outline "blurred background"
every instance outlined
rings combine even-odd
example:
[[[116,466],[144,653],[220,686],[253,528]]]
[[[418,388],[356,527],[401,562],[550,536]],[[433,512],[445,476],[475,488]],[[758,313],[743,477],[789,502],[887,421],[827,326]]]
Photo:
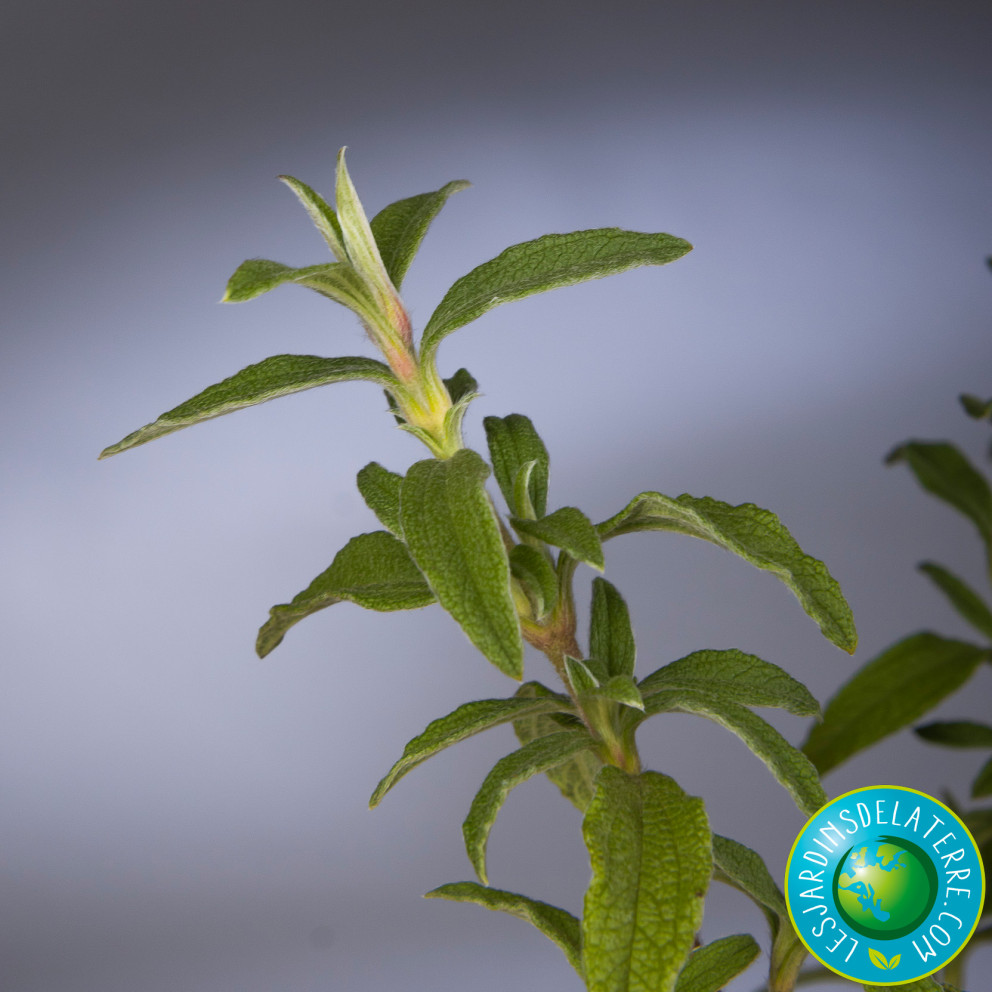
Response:
[[[468,412],[468,442],[482,445],[481,416],[529,413],[552,451],[552,499],[603,520],[644,488],[754,502],[775,510],[808,552],[826,560],[854,608],[862,643],[853,661],[827,643],[778,581],[705,544],[662,534],[610,544],[607,573],[628,597],[638,635],[640,674],[700,647],[739,647],[783,666],[825,701],[861,662],[917,628],[972,636],[913,566],[934,557],[983,588],[982,563],[970,526],[881,459],[904,438],[951,438],[983,460],[990,430],[959,412],[957,393],[990,394],[992,82],[992,11],[986,3],[860,0],[429,3],[223,0],[8,0],[0,17],[3,159],[2,515],[4,660],[0,720],[0,986],[7,992],[355,992],[580,988],[557,949],[520,921],[419,896],[439,884],[471,877],[459,826],[484,772],[514,744],[508,727],[471,740],[414,772],[372,813],[366,799],[411,736],[462,701],[513,692],[438,608],[380,616],[345,603],[304,622],[262,663],[252,641],[269,608],[302,590],[352,535],[377,527],[354,487],[355,472],[372,459],[400,471],[425,454],[393,426],[378,389],[363,382],[316,390],[201,425],[98,464],[98,451],[208,385],[271,353],[370,354],[349,312],[292,287],[240,307],[217,305],[228,276],[246,256],[304,265],[325,260],[323,243],[276,174],[288,172],[331,195],[334,152],[347,143],[351,171],[368,211],[459,177],[473,181],[439,216],[407,278],[405,296],[419,327],[453,280],[509,245],[549,232],[611,225],[683,235],[697,247],[683,260],[503,306],[446,340],[440,355],[444,375],[467,365],[485,392]],[[778,880],[803,817],[738,739],[703,721],[672,715],[643,731],[644,760],[706,799],[714,827],[760,850]],[[492,883],[578,911],[589,871],[576,812],[542,779],[512,793],[489,844]],[[879,781],[962,796],[981,759],[925,746],[907,731],[827,777],[831,795]],[[738,894],[714,886],[702,935],[764,931],[762,916]],[[946,717],[988,716],[992,684],[988,667],[938,711]],[[806,736],[802,719],[772,716],[793,743]],[[992,967],[989,951],[973,959],[974,990]],[[746,992],[762,981],[758,965],[729,988]],[[531,655],[528,678],[550,676]]]

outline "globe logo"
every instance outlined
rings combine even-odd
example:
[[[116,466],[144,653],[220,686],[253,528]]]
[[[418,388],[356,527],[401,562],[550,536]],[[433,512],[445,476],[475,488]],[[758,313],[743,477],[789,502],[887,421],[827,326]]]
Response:
[[[877,940],[890,940],[910,934],[927,918],[935,903],[939,886],[936,869],[932,861],[920,847],[904,838],[881,835],[856,844],[843,854],[834,873],[833,884],[834,898],[839,913],[847,924],[865,937]]]

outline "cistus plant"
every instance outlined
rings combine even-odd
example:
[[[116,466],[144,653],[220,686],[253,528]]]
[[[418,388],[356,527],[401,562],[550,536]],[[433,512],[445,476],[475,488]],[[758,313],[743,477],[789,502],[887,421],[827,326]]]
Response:
[[[884,738],[916,722],[970,681],[981,665],[992,663],[992,608],[988,599],[951,570],[933,561],[924,561],[917,567],[933,583],[953,609],[978,635],[977,642],[951,638],[929,631],[916,632],[894,643],[858,670],[838,691],[825,708],[823,721],[812,728],[803,749],[822,775]],[[948,441],[909,440],[889,452],[887,464],[906,464],[922,488],[963,515],[974,527],[986,578],[992,583],[992,489],[987,478],[956,445]],[[914,729],[923,740],[949,747],[992,750],[992,727],[979,721],[934,721]],[[992,868],[992,807],[966,808],[948,793],[944,800],[960,816],[977,843],[987,878]],[[944,968],[944,980],[962,985],[968,956],[978,945],[992,941],[992,925],[987,898],[979,925],[969,944]],[[979,769],[970,789],[973,801],[992,797],[992,760],[990,756]],[[992,402],[966,393],[959,398],[964,411],[975,420],[992,420]]]
[[[604,544],[627,534],[662,531],[706,540],[781,578],[830,642],[851,653],[857,640],[850,609],[824,564],[804,553],[775,515],[750,503],[734,506],[708,497],[642,492],[598,524],[575,506],[549,502],[549,453],[530,419],[518,413],[484,419],[487,452],[466,448],[461,425],[478,386],[465,368],[443,377],[437,363],[443,338],[497,306],[536,293],[637,267],[671,263],[692,249],[679,237],[609,228],[548,235],[511,247],[454,282],[417,336],[400,296],[400,285],[431,221],[462,181],[390,204],[368,221],[340,153],[337,162],[335,207],[298,179],[283,177],[323,236],[335,260],[298,268],[263,259],[245,261],[227,283],[226,302],[244,302],[285,283],[304,286],[352,310],[381,358],[278,355],[250,366],[193,397],[103,452],[109,456],[205,420],[294,392],[345,380],[367,380],[384,390],[397,425],[425,445],[428,455],[399,473],[372,461],[358,473],[357,487],[381,527],[350,539],[323,572],[288,603],[273,607],[257,638],[257,652],[264,657],[303,618],[345,600],[379,612],[441,605],[484,657],[514,681],[523,680],[526,643],[548,659],[555,687],[531,679],[506,698],[473,700],[431,723],[412,740],[372,792],[373,807],[412,769],[441,750],[493,726],[511,723],[521,746],[498,761],[482,782],[462,826],[466,849],[477,879],[442,885],[427,896],[474,903],[526,919],[557,944],[590,992],[714,992],[752,963],[760,948],[751,935],[734,934],[701,946],[698,935],[711,878],[736,886],[758,903],[770,926],[768,990],[789,992],[806,953],[790,924],[781,892],[760,857],[745,845],[711,832],[704,805],[664,772],[644,770],[635,735],[645,720],[665,713],[690,713],[715,721],[734,733],[759,757],[807,816],[827,800],[812,762],[753,710],[774,706],[801,716],[818,716],[819,705],[804,685],[774,664],[737,649],[699,650],[637,678],[635,637],[625,599],[606,577],[594,577],[585,644],[581,644],[573,580],[580,566],[605,571]],[[486,865],[486,843],[501,805],[512,787],[543,772],[579,810],[592,873],[580,918],[536,899],[491,886]]]

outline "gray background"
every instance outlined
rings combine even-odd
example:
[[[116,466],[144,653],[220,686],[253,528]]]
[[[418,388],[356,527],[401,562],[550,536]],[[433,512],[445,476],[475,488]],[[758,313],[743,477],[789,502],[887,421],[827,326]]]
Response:
[[[287,288],[243,307],[216,306],[230,271],[256,254],[302,265],[324,260],[322,244],[276,175],[288,171],[330,194],[334,152],[347,143],[352,173],[369,211],[456,177],[474,181],[440,216],[408,278],[406,297],[419,327],[454,278],[513,243],[547,232],[610,225],[680,234],[698,246],[685,260],[505,306],[447,340],[440,353],[444,373],[468,365],[486,393],[468,413],[468,441],[480,445],[483,414],[530,413],[553,452],[552,498],[602,519],[646,487],[768,505],[841,581],[858,619],[862,645],[854,661],[828,645],[777,581],[699,542],[656,536],[611,544],[607,572],[627,595],[638,631],[641,673],[699,647],[739,646],[783,665],[824,698],[876,651],[916,628],[967,633],[913,566],[931,556],[982,583],[978,546],[969,527],[880,460],[905,437],[950,437],[981,458],[990,431],[959,414],[957,392],[990,393],[989,338],[991,11],[982,2],[528,2],[466,3],[50,2],[7,0],[0,26],[3,133],[2,591],[5,656],[0,715],[0,983],[5,992],[206,992],[578,989],[558,950],[517,920],[418,897],[436,884],[470,877],[458,829],[478,781],[513,740],[503,727],[419,768],[372,814],[366,797],[410,736],[461,701],[513,691],[438,609],[378,616],[344,604],[303,623],[265,663],[252,656],[253,633],[272,604],[296,594],[352,535],[376,526],[354,489],[354,473],[372,458],[400,471],[424,452],[392,427],[379,392],[365,383],[318,390],[215,421],[98,465],[96,452],[203,387],[270,353],[369,353],[353,318],[314,295]],[[714,827],[760,849],[778,878],[802,817],[737,739],[702,721],[669,716],[642,733],[644,759],[706,798]],[[545,781],[533,780],[510,796],[489,845],[492,883],[577,909],[589,873],[575,813]],[[901,734],[826,779],[831,794],[879,781],[960,794],[977,767]],[[703,937],[764,928],[759,914],[734,892],[713,889]],[[985,670],[940,712],[987,717],[992,672]],[[804,721],[784,716],[776,725],[799,742]],[[732,989],[758,985],[760,965]],[[547,676],[531,656],[528,677]]]

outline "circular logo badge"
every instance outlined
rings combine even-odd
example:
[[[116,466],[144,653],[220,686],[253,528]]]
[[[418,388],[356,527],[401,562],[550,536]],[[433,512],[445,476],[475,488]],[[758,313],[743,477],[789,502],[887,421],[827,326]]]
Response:
[[[808,821],[795,842],[786,868],[785,889],[787,906],[796,931],[810,952],[827,968],[852,981],[884,986],[908,983],[937,972],[966,945],[979,921],[985,890],[984,870],[977,846],[963,823],[946,806],[926,794],[897,786],[875,786],[852,791],[826,804]]]

